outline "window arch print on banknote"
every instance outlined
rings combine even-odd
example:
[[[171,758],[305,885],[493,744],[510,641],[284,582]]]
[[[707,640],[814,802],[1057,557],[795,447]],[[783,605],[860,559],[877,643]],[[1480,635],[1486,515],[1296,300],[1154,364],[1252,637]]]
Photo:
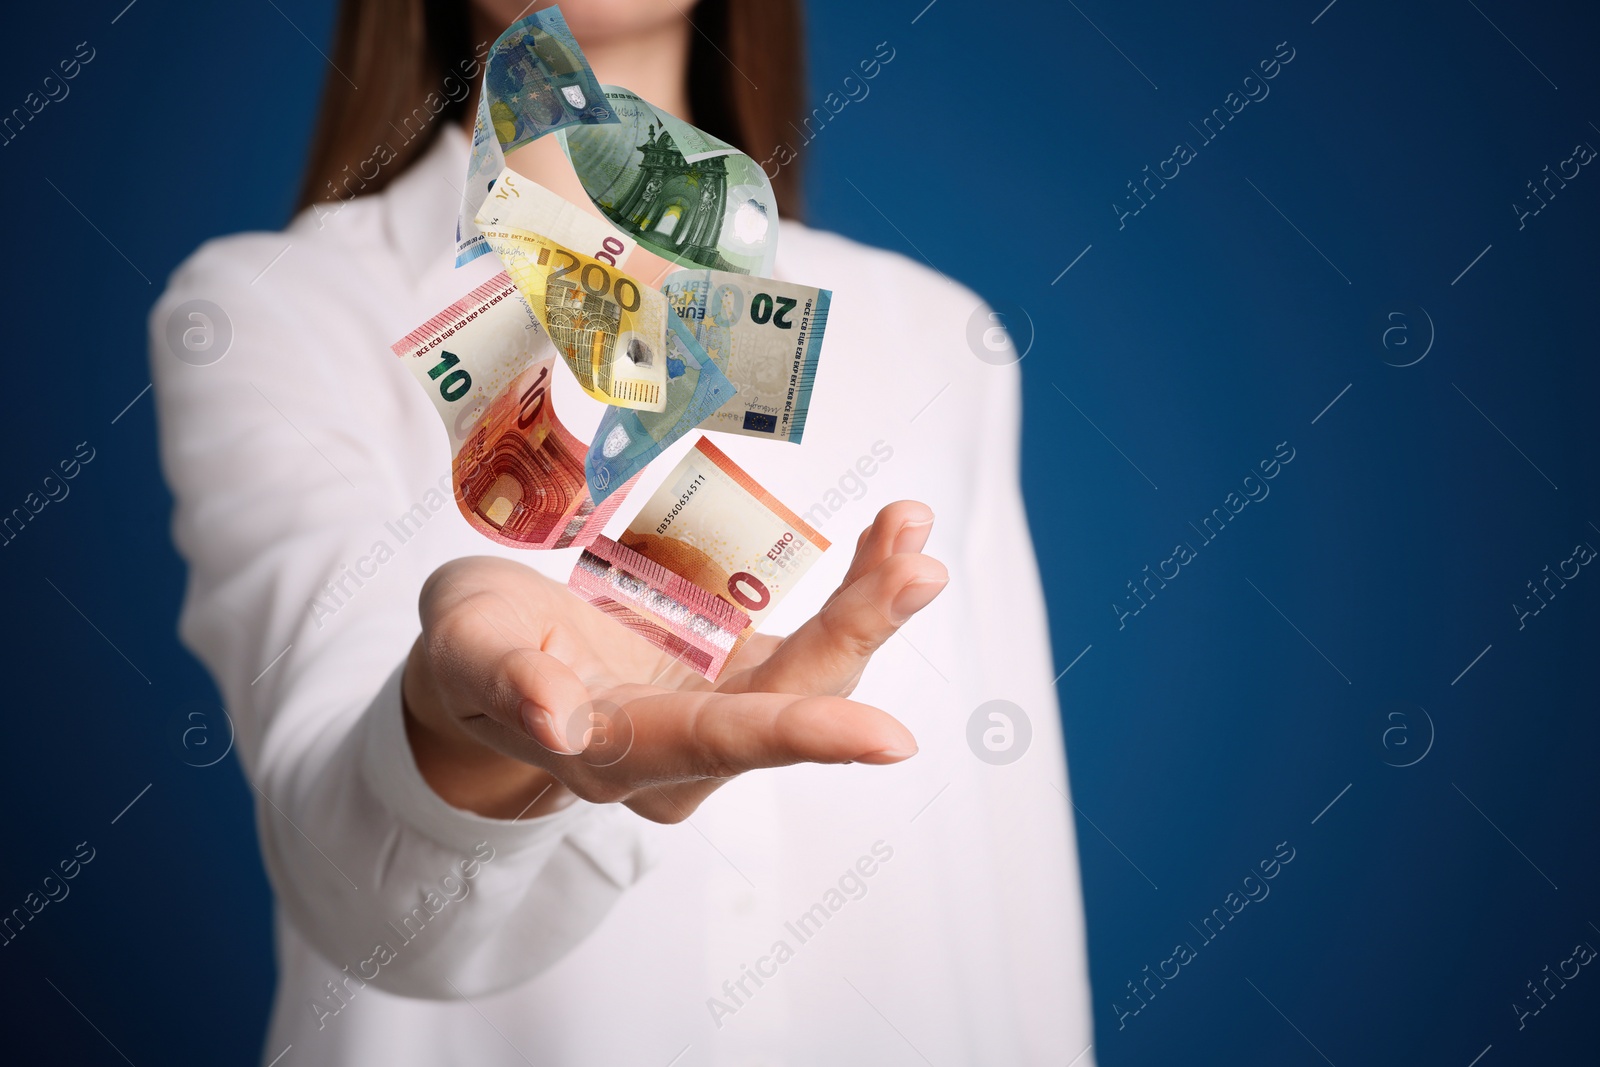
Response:
[[[487,452],[479,451],[489,431],[479,431],[468,467],[460,482],[461,499],[512,543],[544,543],[561,527],[561,541],[577,536],[570,523],[580,529],[594,509],[583,490],[575,439],[554,425],[535,445],[526,427],[540,421],[536,415],[524,425],[502,427]],[[548,375],[548,367],[540,367],[540,375]],[[541,403],[538,412],[549,410]]]

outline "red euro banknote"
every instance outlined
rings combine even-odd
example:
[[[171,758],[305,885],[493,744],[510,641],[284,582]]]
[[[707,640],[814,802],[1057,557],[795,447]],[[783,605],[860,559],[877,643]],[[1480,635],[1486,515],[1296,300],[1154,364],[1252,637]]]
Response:
[[[628,486],[596,506],[587,489],[584,460],[588,445],[566,430],[554,414],[551,393],[556,351],[510,277],[502,273],[463,296],[391,346],[429,396],[446,427],[452,451],[453,480],[459,511],[476,530],[500,544],[531,549],[554,549],[591,544],[615,510]]]

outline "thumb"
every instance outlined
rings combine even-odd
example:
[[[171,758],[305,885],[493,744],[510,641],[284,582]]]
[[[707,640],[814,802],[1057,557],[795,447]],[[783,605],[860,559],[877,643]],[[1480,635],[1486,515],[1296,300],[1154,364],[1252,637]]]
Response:
[[[575,755],[584,749],[586,718],[582,711],[591,702],[587,688],[566,663],[549,654],[532,648],[514,648],[501,658],[497,692],[492,703],[494,717],[502,724],[531,738],[544,748],[561,755]]]

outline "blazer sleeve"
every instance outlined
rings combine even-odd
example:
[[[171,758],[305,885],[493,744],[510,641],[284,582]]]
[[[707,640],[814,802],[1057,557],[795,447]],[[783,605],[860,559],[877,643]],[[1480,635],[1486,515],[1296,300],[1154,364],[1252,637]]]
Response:
[[[975,660],[981,665],[983,693],[1015,704],[1031,730],[1028,748],[1016,763],[1017,774],[980,775],[981,802],[989,807],[985,822],[997,868],[1023,875],[999,880],[1002,898],[994,903],[1007,942],[1005,955],[1021,973],[1038,977],[1018,989],[1019,1040],[1027,1063],[1060,1062],[1063,1053],[1081,1067],[1093,1067],[1091,1009],[1084,992],[1088,989],[1086,930],[1063,738],[1044,597],[1020,483],[1022,403],[1019,365],[980,365],[973,392],[981,398],[977,425],[976,490],[965,543],[965,573],[984,577],[970,592],[977,611]],[[1020,726],[1013,721],[1013,744],[1021,739]]]
[[[495,992],[535,976],[586,936],[645,867],[635,816],[616,806],[573,805],[547,817],[517,821],[487,819],[450,807],[426,785],[413,761],[402,718],[399,671],[419,628],[415,598],[426,575],[449,555],[440,512],[456,522],[446,456],[414,445],[421,435],[439,431],[413,382],[387,351],[382,310],[350,280],[360,273],[333,257],[291,252],[267,275],[259,272],[285,246],[286,235],[246,235],[207,244],[176,272],[150,317],[151,359],[163,469],[174,498],[173,535],[189,569],[179,634],[212,674],[226,702],[242,765],[256,795],[257,825],[265,862],[284,916],[353,984],[369,982],[400,995],[447,999]]]

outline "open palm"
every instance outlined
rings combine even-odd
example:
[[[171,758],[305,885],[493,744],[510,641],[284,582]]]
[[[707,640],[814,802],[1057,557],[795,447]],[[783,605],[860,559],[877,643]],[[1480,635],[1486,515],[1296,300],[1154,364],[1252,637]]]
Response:
[[[817,614],[786,639],[756,635],[731,659],[716,685],[543,576],[513,561],[473,556],[444,565],[425,582],[420,605],[423,630],[406,668],[405,694],[412,744],[425,777],[452,803],[490,815],[541,814],[577,797],[596,803],[618,802],[657,822],[684,820],[718,785],[745,771],[804,762],[897,763],[917,750],[909,731],[881,709],[847,700],[875,650],[942,589],[948,577],[941,563],[921,553],[934,518],[926,505],[906,500],[885,507],[860,538],[846,578]]]

